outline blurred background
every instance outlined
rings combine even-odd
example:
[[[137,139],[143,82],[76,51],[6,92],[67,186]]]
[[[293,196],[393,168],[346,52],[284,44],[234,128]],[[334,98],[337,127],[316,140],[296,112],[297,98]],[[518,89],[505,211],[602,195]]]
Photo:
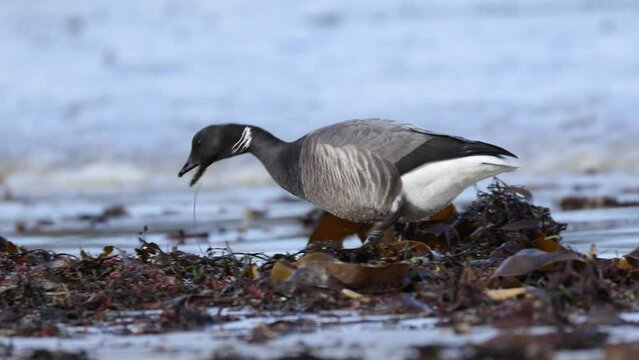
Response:
[[[188,154],[193,133],[207,124],[231,122],[248,123],[263,127],[286,140],[293,140],[316,127],[351,118],[382,117],[411,122],[428,129],[495,143],[520,155],[525,165],[518,176],[533,178],[595,173],[631,176],[639,171],[639,16],[639,2],[618,0],[448,0],[444,1],[398,0],[371,1],[145,0],[1,0],[0,5],[0,186],[11,192],[147,190],[186,188],[186,181],[175,176]],[[204,178],[204,187],[271,184],[267,174],[258,162],[246,156],[215,165]]]

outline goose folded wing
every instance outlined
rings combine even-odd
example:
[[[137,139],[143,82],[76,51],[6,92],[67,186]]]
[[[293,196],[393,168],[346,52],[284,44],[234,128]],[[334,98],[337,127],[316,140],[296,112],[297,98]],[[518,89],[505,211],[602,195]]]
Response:
[[[501,147],[481,142],[468,140],[463,138],[440,134],[416,127],[410,124],[380,119],[366,119],[364,120],[352,120],[319,129],[309,134],[308,138],[317,143],[329,144],[335,147],[352,146],[369,151],[375,155],[387,160],[395,165],[400,175],[404,174],[426,163],[478,155],[504,156],[517,157]]]
[[[368,151],[389,161],[395,163],[414,150],[431,137],[428,133],[415,131],[411,125],[390,120],[376,119],[366,119],[362,120],[349,120],[322,128],[316,130],[307,135],[307,139],[317,143],[327,144],[337,148],[351,146]]]
[[[479,155],[484,155],[500,157],[506,156],[516,158],[514,154],[500,147],[490,144],[477,141],[473,141],[458,137],[443,135],[428,134],[430,137],[419,146],[404,155],[404,156],[394,163],[400,174],[404,174],[422,165],[427,163]]]

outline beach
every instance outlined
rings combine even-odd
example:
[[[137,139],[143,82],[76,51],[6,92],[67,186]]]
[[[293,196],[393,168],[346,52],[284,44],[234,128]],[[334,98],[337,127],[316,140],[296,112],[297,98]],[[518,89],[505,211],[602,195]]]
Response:
[[[470,347],[506,336],[512,331],[488,325],[474,326],[463,332],[442,324],[444,319],[421,313],[379,314],[349,310],[315,312],[263,311],[247,308],[210,307],[207,311],[212,317],[226,319],[187,331],[148,333],[163,311],[147,310],[111,313],[93,325],[59,327],[64,337],[3,337],[0,343],[10,358],[22,356],[36,349],[75,353],[85,352],[91,359],[112,359],[125,357],[187,359],[232,356],[239,358],[272,359],[303,354],[326,358],[408,359],[416,357],[422,347],[441,347],[449,358],[459,358]],[[179,193],[137,193],[90,196],[69,196],[25,197],[3,202],[1,208],[3,228],[14,229],[4,233],[7,238],[28,249],[45,249],[58,253],[99,255],[105,246],[113,246],[118,256],[134,256],[141,239],[158,244],[166,252],[178,250],[205,256],[227,253],[275,255],[295,253],[305,248],[311,229],[303,223],[313,206],[294,198],[278,188],[263,187],[197,193],[194,212],[194,191],[187,190]],[[562,244],[583,253],[595,250],[602,258],[615,258],[630,252],[637,246],[639,207],[602,208],[567,211],[560,210],[558,195],[565,192],[574,195],[584,194],[576,185],[548,185],[537,190],[542,202],[548,203],[556,220],[568,222],[568,228],[562,235]],[[637,313],[622,313],[625,324],[597,326],[597,330],[607,334],[606,344],[636,342]],[[594,350],[563,350],[555,353],[555,358],[571,358],[596,359],[604,357],[608,350],[593,344]],[[533,326],[516,329],[519,334],[541,336],[557,331],[551,326]],[[464,194],[458,203],[460,208],[474,200],[476,193],[473,189]],[[360,247],[359,239],[352,237],[344,243],[347,248]],[[255,340],[262,328],[271,326],[266,339]],[[580,187],[593,194],[600,187],[591,183]],[[576,318],[576,324],[587,320]]]
[[[148,358],[187,359],[247,358],[442,359],[492,358],[525,353],[536,359],[599,359],[636,353],[638,308],[605,298],[571,308],[581,295],[548,283],[584,273],[572,270],[585,263],[609,274],[611,263],[635,282],[603,279],[607,295],[636,300],[636,272],[630,254],[639,246],[639,146],[639,52],[635,50],[639,23],[639,6],[631,1],[599,1],[449,0],[445,2],[393,1],[171,1],[60,1],[12,0],[0,2],[0,119],[4,136],[0,144],[0,235],[17,248],[2,242],[5,265],[0,276],[0,295],[30,288],[27,282],[53,266],[94,266],[98,275],[105,260],[170,277],[176,275],[147,259],[173,255],[181,261],[236,261],[262,286],[247,294],[238,276],[209,277],[204,283],[227,282],[238,306],[216,304],[220,297],[202,289],[201,295],[189,276],[179,277],[189,293],[168,295],[127,308],[101,303],[97,311],[83,303],[57,324],[37,311],[11,322],[12,311],[1,309],[0,357],[22,359],[41,349],[84,359]],[[465,247],[481,235],[481,224],[455,248],[439,233],[438,249],[388,262],[405,264],[425,278],[395,290],[370,290],[323,284],[328,304],[322,312],[301,300],[298,309],[271,293],[282,290],[282,299],[298,299],[272,284],[270,263],[281,262],[295,273],[318,218],[317,208],[277,187],[260,162],[248,155],[213,164],[195,188],[176,176],[188,155],[193,134],[208,124],[241,123],[260,127],[289,142],[321,126],[356,118],[385,118],[409,122],[432,131],[496,144],[518,155],[522,168],[499,177],[506,185],[524,187],[533,196],[525,201],[544,208],[567,229],[545,237],[573,255],[571,260],[544,267],[504,285],[524,292],[504,300],[486,299],[493,287],[470,290],[471,305],[433,306],[435,296],[419,288],[446,278],[446,264],[459,267],[460,283],[465,263],[476,275],[464,284],[485,284],[496,267],[494,256],[468,257]],[[71,297],[64,281],[52,291],[48,282],[18,302],[47,295],[63,304]],[[462,214],[494,180],[488,179],[467,190],[453,203]],[[526,322],[503,327],[497,320],[517,307],[530,306]],[[549,299],[565,306],[550,321],[537,303]],[[357,236],[349,236],[343,243],[346,253],[362,246]],[[530,237],[530,221],[514,230]],[[624,284],[622,297],[611,284]]]

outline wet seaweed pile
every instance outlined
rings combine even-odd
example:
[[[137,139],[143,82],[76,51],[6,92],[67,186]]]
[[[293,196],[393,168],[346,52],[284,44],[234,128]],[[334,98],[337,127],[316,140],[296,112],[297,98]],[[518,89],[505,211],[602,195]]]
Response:
[[[193,328],[233,320],[233,316],[210,313],[207,308],[245,307],[257,313],[270,311],[289,312],[347,309],[367,314],[410,314],[439,317],[442,326],[453,326],[456,331],[463,332],[474,325],[492,324],[501,328],[542,324],[576,327],[575,315],[586,315],[588,324],[614,324],[622,321],[616,313],[639,309],[639,249],[621,258],[601,260],[595,253],[581,254],[562,246],[560,234],[566,226],[553,220],[548,209],[531,204],[527,190],[496,182],[461,214],[451,206],[426,222],[397,227],[385,235],[385,241],[378,246],[344,250],[341,243],[348,235],[365,233],[367,226],[349,223],[324,214],[316,225],[306,249],[295,254],[282,254],[270,257],[258,254],[238,254],[226,249],[209,249],[201,256],[176,250],[166,252],[140,234],[140,244],[133,255],[107,246],[99,256],[82,253],[78,256],[19,248],[5,239],[0,245],[0,330],[3,335],[48,336],[63,334],[62,325],[86,326],[112,321],[114,314],[132,310],[155,310],[159,315],[143,319],[144,325],[137,331],[150,333]],[[256,333],[256,340],[267,335]]]

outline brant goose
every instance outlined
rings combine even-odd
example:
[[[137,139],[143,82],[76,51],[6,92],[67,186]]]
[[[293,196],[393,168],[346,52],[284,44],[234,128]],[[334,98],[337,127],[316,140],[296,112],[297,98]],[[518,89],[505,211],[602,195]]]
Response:
[[[345,121],[315,130],[293,142],[284,142],[263,129],[250,125],[229,124],[207,126],[193,136],[191,153],[179,173],[180,177],[197,167],[197,171],[189,184],[194,185],[213,162],[249,152],[259,159],[276,182],[287,191],[311,202],[339,217],[355,222],[378,222],[368,234],[368,243],[377,243],[385,230],[397,221],[410,222],[426,219],[453,201],[464,189],[481,180],[501,173],[515,170],[518,166],[515,154],[494,145],[431,132],[406,123],[379,119]]]

